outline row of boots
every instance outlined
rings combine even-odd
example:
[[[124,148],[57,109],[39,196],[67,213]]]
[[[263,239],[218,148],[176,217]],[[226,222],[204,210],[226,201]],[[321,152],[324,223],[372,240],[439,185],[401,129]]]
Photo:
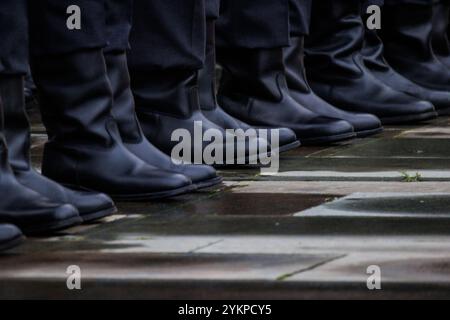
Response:
[[[23,77],[0,76],[0,89],[2,110],[1,167],[0,193],[6,195],[0,204],[0,223],[10,223],[0,226],[0,250],[10,246],[21,240],[21,229],[25,234],[48,233],[80,223],[92,221],[113,213],[116,209],[112,200],[131,201],[160,199],[219,184],[222,180],[211,165],[174,164],[171,153],[176,143],[170,138],[174,130],[182,128],[194,134],[196,122],[201,121],[203,133],[210,129],[220,130],[224,139],[216,142],[226,150],[230,140],[236,149],[243,147],[246,160],[260,156],[260,150],[283,152],[304,145],[324,144],[377,134],[383,130],[383,125],[415,123],[450,113],[450,47],[448,39],[449,4],[441,1],[431,5],[417,1],[399,4],[395,1],[387,1],[383,9],[381,30],[366,29],[367,8],[358,0],[325,0],[312,2],[311,35],[294,35],[288,48],[255,49],[215,47],[215,19],[207,20],[207,41],[205,66],[199,73],[186,70],[169,70],[149,72],[128,67],[127,52],[92,49],[63,55],[34,57],[32,61],[33,76],[40,95],[40,109],[50,140],[45,144],[41,175],[31,166],[29,156],[30,138],[29,125],[24,108]],[[271,142],[257,132],[240,142],[235,134],[227,133],[227,129],[241,129],[245,131],[252,128],[278,129],[280,138],[278,150],[271,150]],[[216,63],[222,67],[220,85],[216,88]],[[260,147],[254,154],[248,147],[254,142]],[[206,143],[197,151],[193,145],[192,154],[205,151]]]
[[[432,6],[428,4],[388,2],[384,8],[382,17],[383,25],[379,31],[366,28],[367,6],[363,6],[359,0],[341,1],[313,1],[310,36],[291,36],[291,47],[262,50],[237,49],[219,49],[219,61],[225,67],[219,93],[219,101],[224,110],[238,118],[254,125],[283,126],[293,129],[303,144],[313,144],[343,140],[354,137],[365,137],[381,132],[384,125],[415,123],[432,119],[439,115],[448,115],[450,110],[450,70],[447,65],[450,52],[447,32],[448,28],[449,4],[441,1]]]

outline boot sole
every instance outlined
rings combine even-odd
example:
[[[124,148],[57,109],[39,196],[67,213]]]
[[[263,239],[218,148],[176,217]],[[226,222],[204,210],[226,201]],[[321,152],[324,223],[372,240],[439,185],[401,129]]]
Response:
[[[317,138],[305,139],[300,139],[304,146],[305,145],[321,145],[334,143],[338,142],[352,139],[356,137],[356,133],[352,132],[353,133],[348,133],[339,135],[329,136]]]
[[[416,122],[420,122],[429,120],[434,119],[438,116],[438,112],[429,112],[425,113],[413,115],[410,115],[394,117],[380,118],[381,122],[385,125],[391,125],[408,124]]]
[[[297,148],[301,146],[301,143],[298,139],[297,141],[281,146],[277,149],[273,150],[274,152],[283,153]]]
[[[29,226],[19,226],[23,233],[27,235],[44,235],[54,233],[80,224],[84,221],[79,217],[75,217],[53,223],[40,224],[28,227]]]
[[[189,185],[189,186],[167,191],[156,192],[147,194],[123,195],[109,195],[113,200],[126,202],[145,201],[157,200],[169,198],[180,195],[188,193],[196,190],[196,187],[193,185]]]
[[[24,242],[25,238],[26,237],[22,235],[20,236],[15,238],[7,242],[0,245],[0,253],[4,252],[13,248],[16,247]]]
[[[363,138],[375,135],[383,132],[384,130],[383,126],[378,128],[369,130],[357,131],[356,134],[357,138]]]
[[[116,206],[112,207],[96,211],[91,213],[81,214],[80,215],[83,221],[83,223],[88,223],[110,216],[118,212]]]
[[[223,178],[221,177],[218,177],[204,181],[201,181],[197,183],[194,183],[194,187],[195,186],[197,190],[208,188],[213,186],[221,184],[223,182]]]

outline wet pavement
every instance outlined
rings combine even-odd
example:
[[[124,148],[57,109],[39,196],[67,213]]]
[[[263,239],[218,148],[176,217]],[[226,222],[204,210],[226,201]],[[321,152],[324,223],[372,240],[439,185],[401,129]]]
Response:
[[[303,299],[312,298],[351,299],[450,298],[450,118],[441,118],[435,121],[416,126],[388,127],[384,133],[372,138],[323,147],[303,147],[282,155],[280,173],[274,176],[262,176],[258,168],[220,170],[226,182],[218,187],[164,201],[145,203],[118,203],[119,213],[98,223],[76,227],[49,238],[31,238],[22,246],[0,257],[0,298],[61,298],[80,299],[113,298],[242,299]],[[39,123],[33,122],[32,162],[38,169],[45,136]],[[80,266],[82,290],[68,290],[66,269],[73,265]],[[367,269],[374,266],[380,269],[381,290],[369,290],[367,284],[371,279]]]

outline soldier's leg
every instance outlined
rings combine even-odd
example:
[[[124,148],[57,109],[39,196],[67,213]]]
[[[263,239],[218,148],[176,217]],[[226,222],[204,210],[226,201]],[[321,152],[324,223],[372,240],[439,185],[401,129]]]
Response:
[[[15,108],[21,106],[23,101],[23,78],[28,69],[27,10],[27,0],[5,0],[0,2],[0,52],[0,181],[0,193],[4,196],[0,197],[0,223],[14,223],[27,234],[48,232],[75,225],[81,221],[77,209],[64,203],[53,202],[43,196],[21,184],[17,179],[14,171],[10,164],[11,157],[9,156],[4,134],[9,137],[12,130],[21,130],[24,120],[20,117],[11,117],[11,113],[15,113]],[[20,232],[14,227],[1,226],[0,231],[0,242],[6,245],[15,238],[20,236]],[[8,141],[14,150],[14,141]],[[4,110],[6,114],[6,120],[4,116]],[[6,121],[6,128],[3,126]]]
[[[89,221],[101,218],[114,212],[115,208],[111,199],[105,195],[82,193],[70,190],[44,177],[37,172],[30,163],[29,148],[31,143],[30,138],[30,127],[25,108],[24,85],[23,70],[27,69],[28,59],[23,59],[22,75],[18,75],[2,82],[0,88],[7,94],[4,98],[5,124],[5,134],[9,149],[9,159],[15,174],[20,183],[26,186],[53,201],[57,203],[68,203],[76,207],[84,221]],[[28,41],[25,41],[23,45],[28,53]],[[33,3],[29,9],[34,11]],[[26,32],[28,27],[22,29]],[[26,13],[24,18],[27,19]],[[18,39],[22,41],[25,39]]]
[[[235,154],[231,159],[235,165],[238,161],[243,164],[258,157],[258,150],[252,150],[244,143],[238,141],[239,147],[234,143],[235,137],[207,119],[201,112],[199,104],[198,82],[197,73],[203,66],[205,55],[205,33],[206,17],[205,0],[140,0],[135,2],[133,28],[131,35],[131,50],[129,56],[129,62],[133,92],[136,100],[136,110],[145,135],[151,143],[170,156],[178,142],[170,139],[175,130],[182,129],[190,134],[191,156],[184,160],[199,162],[203,160],[203,151],[208,147],[216,149],[221,148],[223,152],[217,154],[214,160],[215,164],[225,164],[228,149]],[[196,124],[201,126],[202,135],[210,129],[209,133],[214,132],[221,137],[210,143],[205,141],[194,141]],[[257,141],[252,137],[254,144],[259,142],[263,149],[267,147],[267,141]],[[245,152],[246,156],[239,156],[236,148],[242,148]]]
[[[49,142],[45,144],[42,170],[45,175],[63,184],[106,193],[117,199],[130,200],[145,200],[176,195],[191,190],[191,181],[185,176],[164,171],[146,164],[126,149],[122,142],[115,122],[111,114],[113,99],[111,88],[108,80],[103,48],[107,45],[106,0],[32,0],[30,6],[32,70],[39,92],[43,119],[49,134]]]
[[[169,171],[176,172],[188,176],[193,182],[197,188],[209,187],[219,183],[223,180],[217,176],[216,172],[212,167],[201,165],[174,165],[170,157],[151,144],[145,137],[136,116],[135,109],[135,104],[130,85],[130,79],[127,61],[127,49],[129,49],[129,34],[131,29],[132,11],[133,0],[109,0],[107,3],[107,23],[108,45],[104,51],[109,81],[111,85],[114,99],[113,98],[112,112],[114,117],[117,122],[120,134],[123,141],[128,150],[150,165]]]
[[[300,104],[311,111],[322,116],[330,117],[347,121],[353,126],[358,137],[363,137],[375,134],[383,130],[379,119],[371,114],[358,114],[349,112],[339,109],[321,98],[311,89],[305,70],[304,57],[304,44],[305,38],[309,33],[310,25],[312,0],[290,0],[290,25],[291,45],[283,49],[284,61],[286,68],[286,73],[287,81],[291,96]]]
[[[25,12],[21,15],[18,9],[10,6],[20,5],[24,5],[24,2],[18,1],[12,1],[8,2],[4,1],[0,5],[0,38],[4,40],[0,44],[0,74],[15,74],[24,72],[23,63],[26,59],[26,39],[27,35],[26,32],[20,32],[26,25],[26,16]],[[6,250],[17,245],[22,237],[20,230],[13,226],[2,224],[0,226],[0,251]],[[3,153],[6,152],[3,134],[3,121],[1,96],[0,98],[0,157],[1,161],[0,168],[0,174],[3,181],[3,175],[10,175],[6,158]],[[5,194],[10,187],[8,184],[0,183],[1,193]],[[0,206],[2,213],[5,209],[5,205],[0,199]],[[24,45],[17,45],[16,41],[21,41]],[[17,12],[20,14],[13,16],[11,12]],[[14,211],[14,208],[9,209]]]
[[[450,91],[450,74],[447,67],[438,59],[433,49],[433,4],[437,2],[434,0],[386,0],[383,10],[382,28],[380,33],[385,46],[385,56],[390,65],[401,74],[412,81],[424,87],[435,90]]]
[[[421,100],[430,101],[435,107],[438,114],[448,114],[450,111],[450,92],[435,90],[421,86],[402,75],[390,66],[387,62],[384,55],[385,51],[383,42],[380,36],[380,30],[370,28],[366,26],[365,31],[363,48],[361,52],[365,65],[378,79],[386,84],[390,87],[396,90],[415,97]],[[384,15],[384,0],[364,0],[361,15],[367,22],[370,15],[367,11],[370,6],[376,5],[381,8],[381,20],[383,23]],[[441,31],[440,39],[444,40],[444,49],[445,51],[446,34]],[[436,2],[435,9],[439,7],[441,2]]]
[[[224,68],[219,94],[219,101],[222,107],[230,114],[252,125],[274,127],[286,127],[292,129],[303,144],[314,144],[334,142],[354,137],[353,127],[347,122],[317,115],[296,102],[290,95],[286,82],[285,71],[283,60],[283,47],[290,45],[289,0],[263,0],[259,1],[245,0],[222,0],[221,15],[217,25],[217,45],[218,61]]]
[[[225,129],[231,129],[235,130],[240,129],[246,132],[250,132],[255,129],[255,136],[261,136],[262,133],[269,138],[269,142],[272,142],[271,138],[273,134],[272,129],[268,128],[260,128],[252,127],[246,123],[226,113],[218,103],[216,96],[216,50],[215,23],[219,16],[220,0],[207,0],[206,15],[206,45],[205,64],[199,73],[199,80],[200,102],[202,113],[211,121]],[[290,150],[299,146],[300,144],[295,134],[291,129],[285,128],[277,128],[278,132],[278,150],[282,152]],[[276,144],[272,144],[272,151],[274,151],[273,146]]]
[[[431,119],[437,116],[433,105],[427,101],[423,101],[393,89],[375,77],[365,68],[361,53],[363,47],[365,32],[365,23],[361,16],[362,0],[323,0],[321,1],[313,1],[312,11],[311,30],[306,42],[306,69],[312,89],[323,99],[341,109],[352,112],[360,112],[373,114],[380,118],[383,124],[407,123]]]

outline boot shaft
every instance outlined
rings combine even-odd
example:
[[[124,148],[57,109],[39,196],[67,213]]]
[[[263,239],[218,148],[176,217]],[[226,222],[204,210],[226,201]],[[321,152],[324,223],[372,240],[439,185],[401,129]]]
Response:
[[[1,95],[0,96],[0,179],[4,171],[4,167],[7,162],[7,158],[6,145],[4,138],[3,131],[4,126],[3,111],[3,105]]]
[[[113,99],[112,114],[117,123],[121,137],[124,142],[139,142],[142,138],[141,129],[136,117],[134,97],[131,88],[131,82],[128,69],[126,52],[109,52],[104,54],[106,63],[109,82],[110,83],[113,95]]]
[[[364,23],[359,18],[363,9],[362,2],[361,0],[322,0],[320,1],[313,1],[311,13],[311,33],[314,33],[316,39],[318,34],[319,35],[327,37],[333,32],[339,33],[341,31],[345,31],[352,27],[357,31],[361,32],[360,27]]]
[[[383,70],[385,71],[389,69],[389,67],[384,57],[384,46],[382,41],[376,29],[370,29],[366,26],[365,28],[363,46],[361,51],[361,55],[363,56],[365,64],[370,66],[371,68],[375,68],[378,70]],[[367,9],[370,5],[375,4],[381,7],[384,6],[384,0],[366,0],[361,8],[361,16],[365,22],[369,20],[369,14],[367,13]]]
[[[111,88],[107,77],[106,66],[102,51],[97,49],[91,49],[69,54],[54,56],[45,56],[33,57],[33,76],[39,90],[41,111],[50,141],[62,144],[108,147],[111,143],[111,136],[108,130],[108,124],[113,123],[111,112],[113,98]]]
[[[433,51],[439,56],[450,56],[450,45],[448,36],[447,31],[449,27],[450,9],[450,0],[440,0],[433,4],[433,18],[432,41]]]
[[[10,165],[9,166],[8,151],[7,146],[3,131],[4,129],[3,105],[2,99],[0,94],[0,183],[4,180],[6,181],[12,177],[12,171]]]
[[[147,72],[142,73],[134,71],[132,75],[131,85],[136,104],[136,109],[138,113],[157,113],[178,118],[189,118],[194,111],[200,110],[197,72],[190,70],[174,69],[172,70],[169,69],[165,70],[153,70],[151,73]]]
[[[287,89],[285,73],[285,66],[283,62],[283,48],[263,49],[229,48],[225,49],[221,48],[218,52],[218,60],[223,68],[223,73],[220,86],[220,92],[226,95],[229,92],[246,96],[251,96],[274,101],[281,101],[283,97],[282,91]]]
[[[288,87],[291,89],[305,93],[309,93],[311,90],[307,80],[304,59],[305,52],[304,47],[304,37],[291,37],[291,46],[284,48],[283,51],[284,62],[286,67],[286,76]]]
[[[30,124],[25,109],[24,84],[24,77],[19,75],[17,76],[0,76],[0,95],[3,100],[3,115],[4,119],[3,132],[8,145],[9,155],[9,161],[12,167],[16,170],[27,170],[30,166],[29,156],[30,142]]]
[[[355,56],[359,54],[363,46],[365,27],[361,15],[361,2],[358,0],[327,0],[323,1],[313,1],[312,14],[311,33],[305,44],[306,50],[306,62],[308,75],[312,80],[317,79],[327,79],[331,82],[335,75],[347,78],[356,78],[361,75],[361,71],[355,62]]]
[[[385,4],[383,11],[383,26],[380,32],[381,37],[385,45],[385,51],[387,56],[394,55],[404,55],[413,59],[428,60],[433,59],[432,42],[432,31],[433,27],[432,22],[433,10],[431,2],[429,4],[416,2],[411,2],[393,3],[389,2]]]
[[[206,43],[205,62],[203,68],[199,72],[198,76],[199,94],[201,108],[204,110],[211,110],[215,109],[217,105],[216,92],[216,69],[215,34],[215,19],[208,19],[206,25]]]

